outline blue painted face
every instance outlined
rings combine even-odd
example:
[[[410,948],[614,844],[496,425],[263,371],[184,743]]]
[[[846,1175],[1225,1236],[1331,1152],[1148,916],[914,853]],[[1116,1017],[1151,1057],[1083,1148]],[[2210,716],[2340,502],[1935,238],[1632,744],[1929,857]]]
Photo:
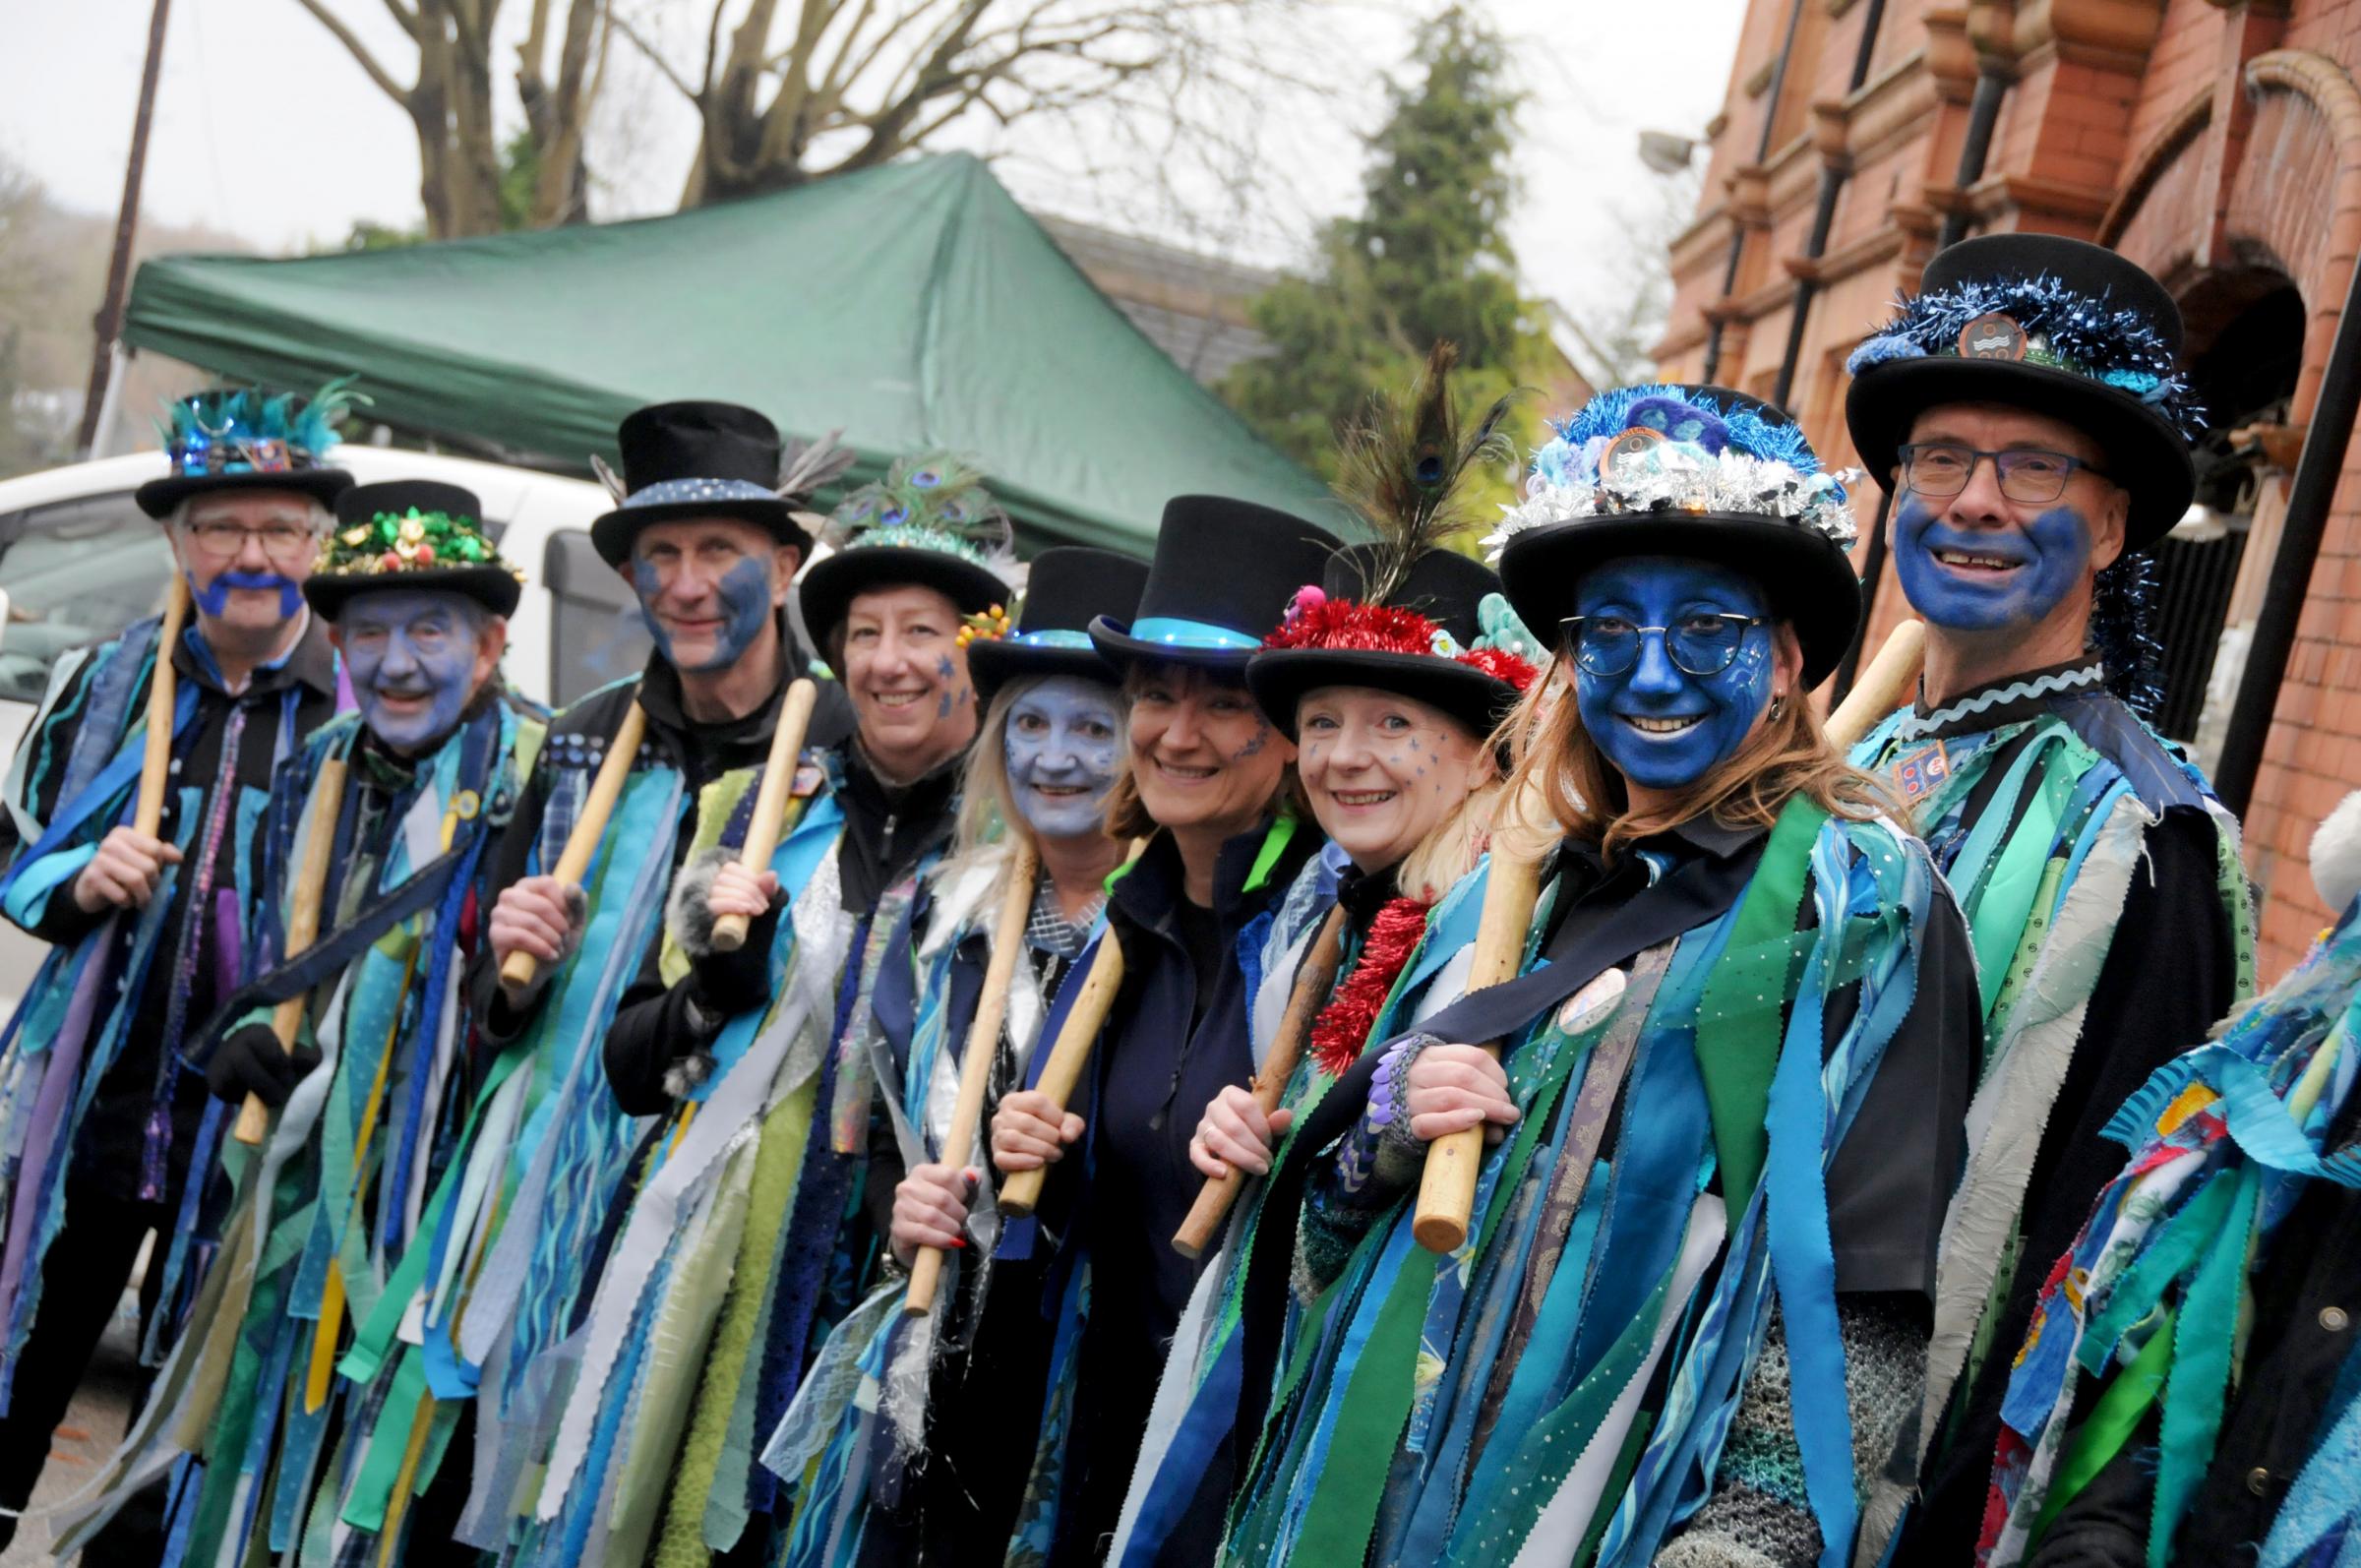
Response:
[[[1660,634],[1646,634],[1630,670],[1604,678],[1576,667],[1576,696],[1583,727],[1627,781],[1653,789],[1677,789],[1690,784],[1737,749],[1772,698],[1775,671],[1772,627],[1746,628],[1731,665],[1717,674],[1699,677],[1674,665]],[[1770,601],[1751,579],[1725,567],[1669,558],[1641,558],[1611,563],[1585,575],[1575,593],[1577,614],[1620,618],[1640,627],[1678,627],[1685,617],[1729,614],[1768,618]]]
[[[2088,576],[2091,555],[2091,524],[2081,509],[2062,501],[2020,526],[1963,528],[1946,521],[1944,512],[1912,492],[1904,491],[1894,512],[1894,546],[1898,574],[1910,605],[1933,625],[1961,633],[2029,629],[2051,614]]]
[[[1045,838],[1076,838],[1101,833],[1101,808],[1116,775],[1122,717],[1116,691],[1107,682],[1061,674],[1045,679],[1019,695],[1010,707],[1003,735],[1004,760],[1015,807],[1035,832]]]
[[[348,603],[336,623],[340,645],[364,724],[380,739],[399,754],[414,754],[439,743],[453,731],[475,693],[483,631],[469,601],[454,592],[425,590],[393,590],[361,594]]]
[[[632,562],[633,580],[644,621],[660,650],[678,669],[699,673],[727,669],[746,653],[773,613],[770,557],[742,554],[715,576],[702,575],[705,552],[699,551],[698,573],[685,573],[680,564],[681,549],[668,541],[653,550],[636,554]]]

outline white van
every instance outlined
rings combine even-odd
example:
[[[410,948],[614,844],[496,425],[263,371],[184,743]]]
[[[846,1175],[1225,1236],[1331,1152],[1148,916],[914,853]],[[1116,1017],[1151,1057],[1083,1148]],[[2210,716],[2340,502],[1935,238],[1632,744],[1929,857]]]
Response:
[[[171,566],[164,533],[132,500],[138,486],[168,471],[160,452],[74,464],[0,482],[0,769],[15,754],[61,653],[106,638],[160,608]],[[349,443],[334,449],[334,462],[363,482],[427,478],[463,486],[480,497],[488,531],[527,578],[503,664],[510,683],[534,699],[559,706],[643,666],[650,644],[636,602],[618,574],[599,558],[586,531],[591,520],[611,508],[603,488],[590,483],[498,464]],[[41,944],[0,921],[0,1018],[5,1018],[40,959]]]

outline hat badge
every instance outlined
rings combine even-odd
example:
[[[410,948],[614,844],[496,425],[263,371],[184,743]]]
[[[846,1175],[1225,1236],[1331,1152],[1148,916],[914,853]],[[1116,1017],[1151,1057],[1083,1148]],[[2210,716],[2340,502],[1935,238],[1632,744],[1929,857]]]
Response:
[[[2028,346],[2028,336],[2021,325],[2011,316],[1995,310],[1974,318],[1962,330],[1958,342],[1959,353],[1965,358],[2013,361],[2025,359]]]

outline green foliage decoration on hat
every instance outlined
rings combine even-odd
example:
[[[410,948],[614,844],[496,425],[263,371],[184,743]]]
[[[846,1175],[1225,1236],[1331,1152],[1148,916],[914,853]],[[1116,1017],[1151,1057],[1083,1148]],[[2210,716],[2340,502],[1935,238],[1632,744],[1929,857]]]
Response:
[[[477,520],[410,508],[400,513],[378,513],[371,520],[339,527],[331,533],[314,568],[315,574],[353,576],[383,576],[421,572],[492,567],[523,581],[523,573],[504,559],[483,534]]]

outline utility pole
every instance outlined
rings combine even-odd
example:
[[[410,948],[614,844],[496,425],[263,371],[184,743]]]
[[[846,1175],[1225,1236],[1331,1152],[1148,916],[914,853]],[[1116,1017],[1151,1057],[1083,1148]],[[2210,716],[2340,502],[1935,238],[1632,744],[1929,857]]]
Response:
[[[149,37],[121,203],[114,237],[104,296],[94,321],[93,352],[77,447],[83,456],[91,455],[106,394],[114,347],[120,332],[132,251],[140,205],[145,163],[166,31],[169,0],[153,0]]]

